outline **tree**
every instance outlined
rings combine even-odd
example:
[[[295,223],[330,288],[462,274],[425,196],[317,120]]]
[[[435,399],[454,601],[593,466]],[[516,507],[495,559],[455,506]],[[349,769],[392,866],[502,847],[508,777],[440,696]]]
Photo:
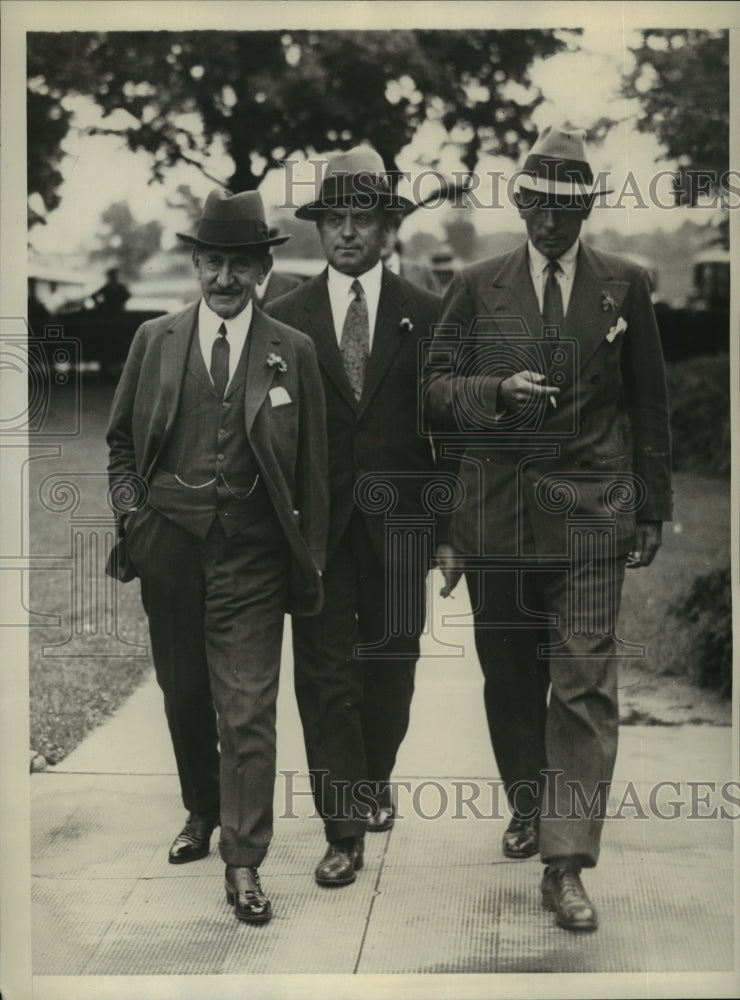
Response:
[[[153,176],[161,180],[169,167],[184,160],[204,170],[204,155],[218,140],[235,164],[230,178],[212,178],[237,190],[255,189],[267,173],[293,152],[323,152],[369,141],[379,150],[389,170],[394,168],[397,155],[427,118],[435,119],[460,139],[463,164],[472,171],[482,150],[517,156],[522,145],[535,137],[530,115],[544,98],[530,83],[529,70],[533,60],[550,56],[569,45],[567,33],[548,30],[484,31],[280,31],[243,32],[197,31],[188,32],[30,33],[28,39],[29,117],[29,193],[38,192],[48,209],[54,207],[59,176],[38,170],[45,151],[39,140],[42,123],[72,95],[83,94],[93,98],[111,125],[94,130],[121,135],[131,150],[145,150],[151,155]],[[46,141],[54,146],[47,162],[59,162],[61,126]],[[521,85],[516,98],[508,93],[511,82]]]
[[[161,248],[162,225],[156,221],[141,223],[137,222],[125,200],[111,204],[101,215],[102,228],[97,237],[99,245],[90,255],[93,260],[101,260],[120,269],[123,277],[133,279],[137,278],[142,264]]]
[[[729,41],[727,31],[712,32],[690,29],[671,30],[643,30],[641,46],[631,50],[635,58],[635,68],[624,79],[624,96],[640,101],[642,112],[636,123],[638,131],[653,133],[664,147],[667,155],[679,164],[674,186],[678,204],[696,205],[700,186],[692,172],[701,171],[717,178],[712,186],[716,193],[720,179],[729,166]]]

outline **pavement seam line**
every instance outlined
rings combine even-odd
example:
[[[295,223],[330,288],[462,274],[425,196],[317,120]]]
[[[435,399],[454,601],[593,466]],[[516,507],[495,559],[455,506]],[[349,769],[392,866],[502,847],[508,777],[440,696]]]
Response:
[[[361,961],[365,943],[376,899],[378,895],[380,882],[393,830],[390,830],[380,860],[370,905],[365,922],[365,926],[360,943],[356,960],[353,970],[353,974],[358,974],[359,966]]]

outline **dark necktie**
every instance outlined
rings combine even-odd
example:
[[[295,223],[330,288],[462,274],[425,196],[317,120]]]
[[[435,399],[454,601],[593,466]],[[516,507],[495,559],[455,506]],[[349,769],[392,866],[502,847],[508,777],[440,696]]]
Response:
[[[544,288],[542,313],[543,317],[543,326],[548,327],[557,327],[559,333],[562,327],[564,318],[564,312],[562,294],[557,277],[562,270],[558,262],[554,260],[549,260],[547,266],[547,275]]]
[[[356,399],[360,400],[369,354],[369,321],[367,304],[361,284],[356,278],[352,284],[351,289],[355,296],[348,309],[343,326],[340,344],[340,351],[347,376]]]
[[[213,343],[211,356],[210,371],[218,398],[223,398],[229,379],[229,360],[230,348],[227,336],[227,330],[223,322],[219,328],[217,336]]]

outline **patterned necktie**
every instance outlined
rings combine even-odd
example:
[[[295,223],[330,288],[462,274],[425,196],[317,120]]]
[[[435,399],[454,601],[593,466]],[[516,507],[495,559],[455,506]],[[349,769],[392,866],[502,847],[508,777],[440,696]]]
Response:
[[[352,284],[351,289],[355,296],[347,311],[341,334],[340,351],[347,376],[356,399],[360,400],[369,354],[369,321],[367,304],[361,284],[356,278]]]
[[[211,356],[210,371],[218,398],[223,398],[229,379],[229,360],[230,348],[227,336],[227,330],[223,322],[219,328],[217,336],[213,343]]]
[[[562,294],[557,276],[561,273],[562,269],[558,262],[554,260],[549,260],[547,266],[547,275],[544,288],[542,313],[543,317],[543,326],[548,327],[557,327],[558,333],[562,327],[564,318],[564,312]]]

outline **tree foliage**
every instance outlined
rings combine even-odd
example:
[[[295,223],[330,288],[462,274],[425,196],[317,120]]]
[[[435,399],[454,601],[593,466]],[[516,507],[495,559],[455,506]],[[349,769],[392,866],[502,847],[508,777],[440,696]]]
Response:
[[[460,141],[463,163],[472,171],[482,150],[514,156],[535,137],[531,116],[543,97],[530,83],[529,70],[534,60],[552,55],[567,46],[566,34],[549,30],[485,31],[481,30],[307,31],[276,30],[247,32],[201,31],[177,32],[31,33],[28,38],[29,115],[29,191],[40,194],[48,210],[54,207],[60,176],[40,170],[39,161],[59,163],[62,126],[70,124],[63,100],[77,93],[91,97],[111,124],[106,130],[122,136],[131,150],[145,150],[151,157],[153,176],[161,180],[170,166],[185,161],[203,168],[204,156],[218,141],[234,163],[232,176],[220,179],[236,190],[255,189],[268,171],[294,152],[319,153],[368,141],[379,150],[389,170],[422,123],[432,117]],[[44,135],[43,122],[55,114],[62,114],[54,134]]]
[[[154,220],[139,224],[132,214],[126,201],[111,203],[100,215],[101,227],[97,235],[98,246],[91,253],[91,259],[101,261],[119,268],[124,278],[136,279],[144,262],[161,248],[162,225]]]
[[[640,101],[642,113],[636,124],[639,131],[653,133],[664,147],[668,156],[677,161],[679,168],[676,184],[677,196],[684,204],[695,204],[698,184],[691,182],[690,171],[709,171],[719,178],[729,167],[729,41],[727,31],[712,32],[692,29],[643,30],[641,45],[634,50],[635,68],[624,78],[624,96]]]

